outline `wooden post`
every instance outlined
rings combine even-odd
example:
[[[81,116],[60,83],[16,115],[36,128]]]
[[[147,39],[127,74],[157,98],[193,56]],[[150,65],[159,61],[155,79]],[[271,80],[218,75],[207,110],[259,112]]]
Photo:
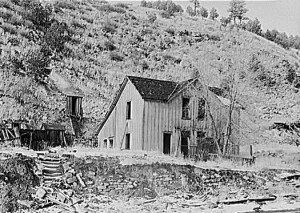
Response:
[[[18,126],[17,126],[12,129],[14,129],[14,133],[17,138],[18,138],[17,141],[18,145],[21,146],[21,141],[20,132]]]
[[[4,139],[5,140],[7,140],[8,139],[6,135],[6,131],[5,133],[4,129],[1,129]]]
[[[252,158],[253,154],[253,147],[254,146],[250,145],[250,155]]]
[[[30,132],[30,138],[29,149],[31,149],[32,145],[32,132]]]

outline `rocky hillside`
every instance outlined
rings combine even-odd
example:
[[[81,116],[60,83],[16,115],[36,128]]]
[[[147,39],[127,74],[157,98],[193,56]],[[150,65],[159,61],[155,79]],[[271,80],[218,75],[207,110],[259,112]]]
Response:
[[[104,116],[109,104],[126,74],[162,79],[180,81],[191,77],[200,76],[207,84],[227,89],[233,74],[238,86],[238,98],[245,108],[242,114],[242,122],[243,142],[250,143],[268,141],[282,141],[287,140],[268,128],[276,121],[293,122],[300,120],[300,97],[299,92],[300,84],[299,51],[285,49],[257,35],[231,27],[222,27],[218,21],[206,20],[196,17],[190,17],[183,13],[167,19],[162,17],[158,10],[123,4],[109,4],[102,1],[87,0],[53,1],[40,4],[32,0],[0,0],[0,57],[0,119],[15,118],[23,118],[36,125],[43,121],[60,122],[65,120],[63,88],[67,85],[81,89],[85,95],[83,104],[85,116],[92,125],[90,129],[94,129]]]

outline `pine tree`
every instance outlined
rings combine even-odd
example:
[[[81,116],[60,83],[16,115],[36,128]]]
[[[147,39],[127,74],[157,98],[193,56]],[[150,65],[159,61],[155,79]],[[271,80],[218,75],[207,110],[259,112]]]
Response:
[[[197,13],[197,8],[201,7],[200,6],[200,1],[198,0],[190,0],[191,4],[192,2],[194,6],[194,15],[198,14]]]
[[[218,19],[219,14],[218,14],[216,9],[213,7],[210,11],[210,19],[215,20],[217,17]]]
[[[234,21],[234,25],[236,25],[236,20],[237,18],[240,22],[241,25],[241,22],[245,16],[245,14],[248,10],[246,7],[245,8],[246,4],[244,0],[232,0],[230,3],[230,9],[229,7],[228,12],[231,14],[229,15]]]
[[[199,13],[202,18],[203,20],[203,18],[207,18],[208,16],[208,10],[206,8],[202,7],[201,6]]]

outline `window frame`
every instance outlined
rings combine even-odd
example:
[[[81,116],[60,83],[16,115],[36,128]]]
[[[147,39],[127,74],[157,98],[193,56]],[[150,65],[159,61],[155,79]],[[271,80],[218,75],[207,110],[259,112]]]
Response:
[[[191,119],[190,104],[191,98],[189,97],[182,97],[182,104],[181,108],[182,112],[182,119],[185,120],[189,120]],[[186,103],[184,100],[188,100],[187,103],[185,106],[184,103]]]
[[[108,139],[107,138],[103,140],[103,148],[107,149],[107,145]],[[105,147],[105,145],[106,145],[106,146]]]
[[[108,147],[109,149],[113,149],[114,147],[114,137],[109,137],[108,143]]]
[[[206,102],[204,98],[199,98],[198,101],[198,105],[197,116],[197,120],[199,121],[203,121],[205,119],[206,113]],[[201,112],[200,110],[201,108]]]
[[[127,101],[126,104],[126,120],[131,120],[132,119],[132,115],[131,111],[132,111],[131,101]]]
[[[130,133],[126,133],[125,138],[125,148],[126,150],[130,150],[131,138],[131,134]]]

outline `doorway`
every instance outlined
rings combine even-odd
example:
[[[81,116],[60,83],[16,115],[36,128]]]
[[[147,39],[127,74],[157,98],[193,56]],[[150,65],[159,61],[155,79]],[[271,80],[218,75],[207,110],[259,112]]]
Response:
[[[168,154],[168,155],[170,154],[171,144],[171,133],[164,133],[163,136],[163,152],[164,154]]]
[[[130,148],[130,133],[128,133],[126,134],[125,143],[125,149],[129,150]]]
[[[182,131],[181,134],[181,151],[183,155],[185,158],[189,156],[189,145],[190,135],[190,131]]]

